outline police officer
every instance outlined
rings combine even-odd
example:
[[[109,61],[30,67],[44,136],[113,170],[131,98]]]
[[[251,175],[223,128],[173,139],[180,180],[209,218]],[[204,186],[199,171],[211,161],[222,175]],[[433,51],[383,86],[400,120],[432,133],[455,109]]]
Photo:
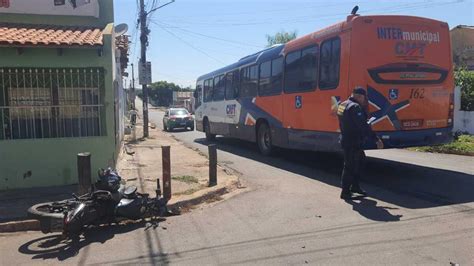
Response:
[[[366,141],[375,141],[379,149],[383,148],[383,143],[372,130],[368,123],[366,109],[368,103],[366,90],[358,86],[352,93],[351,97],[339,105],[337,112],[341,134],[341,143],[344,153],[344,166],[342,174],[342,187],[341,198],[346,200],[354,197],[353,192],[366,197],[366,192],[360,188],[359,181],[362,164],[365,157],[363,146]]]

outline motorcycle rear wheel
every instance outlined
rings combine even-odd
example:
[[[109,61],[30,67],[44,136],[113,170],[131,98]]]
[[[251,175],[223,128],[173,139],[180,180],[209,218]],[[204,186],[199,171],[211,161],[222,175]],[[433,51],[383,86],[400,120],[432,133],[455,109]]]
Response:
[[[78,202],[72,199],[68,199],[70,200],[66,200],[54,202],[49,202],[41,203],[34,205],[28,209],[29,216],[32,218],[46,218],[44,217],[52,218],[63,219],[65,211],[71,210]]]

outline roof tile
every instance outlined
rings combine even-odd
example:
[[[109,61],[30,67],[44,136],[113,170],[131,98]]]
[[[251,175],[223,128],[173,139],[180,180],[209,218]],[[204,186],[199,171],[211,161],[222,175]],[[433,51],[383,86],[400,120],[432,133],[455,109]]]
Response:
[[[66,26],[38,25],[18,24],[0,23],[0,45],[30,45],[34,46],[38,45],[51,46],[99,46],[103,45],[103,30],[98,28],[90,27]]]

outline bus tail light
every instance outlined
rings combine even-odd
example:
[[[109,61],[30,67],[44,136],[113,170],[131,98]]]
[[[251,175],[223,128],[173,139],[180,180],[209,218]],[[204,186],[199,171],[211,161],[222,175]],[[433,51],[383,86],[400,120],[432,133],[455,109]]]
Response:
[[[452,92],[450,95],[449,105],[448,122],[448,126],[452,126],[453,125],[454,113],[454,95]]]

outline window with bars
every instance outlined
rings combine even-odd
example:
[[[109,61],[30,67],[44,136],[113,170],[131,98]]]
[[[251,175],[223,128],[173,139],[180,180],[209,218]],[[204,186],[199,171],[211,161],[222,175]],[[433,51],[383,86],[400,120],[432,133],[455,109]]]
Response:
[[[82,137],[100,136],[105,135],[105,112],[102,95],[105,91],[104,70],[100,68],[0,68],[0,140],[29,139]]]

